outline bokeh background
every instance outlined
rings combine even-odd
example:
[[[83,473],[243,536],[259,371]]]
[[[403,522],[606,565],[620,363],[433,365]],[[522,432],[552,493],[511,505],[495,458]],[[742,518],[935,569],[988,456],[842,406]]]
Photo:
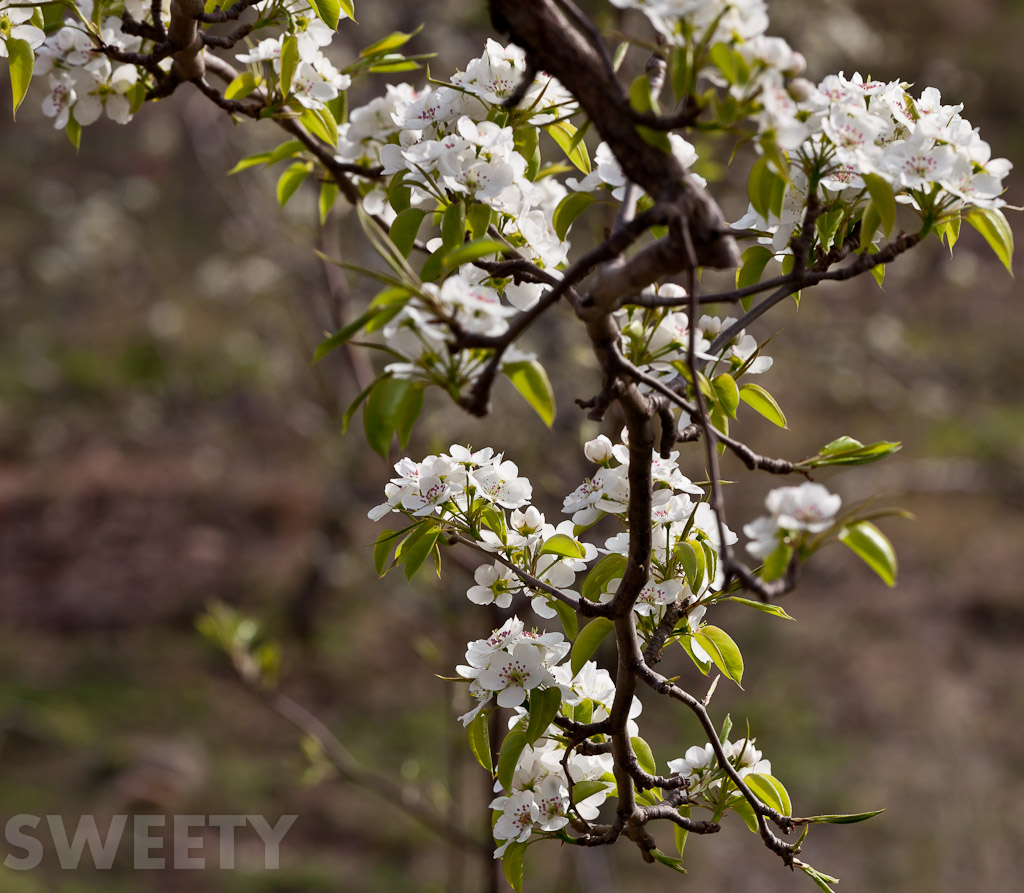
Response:
[[[375,578],[368,547],[378,532],[365,519],[391,469],[367,449],[358,424],[343,438],[339,417],[370,371],[362,354],[309,364],[314,344],[374,291],[317,261],[311,246],[354,257],[361,237],[353,220],[337,211],[321,233],[311,189],[278,210],[270,172],[224,176],[238,158],[275,140],[252,122],[235,126],[200,96],[188,90],[143,110],[129,128],[106,123],[87,128],[78,157],[30,96],[16,126],[0,115],[0,816],[153,813],[299,815],[282,848],[282,869],[264,872],[258,839],[242,836],[236,871],[133,873],[127,845],[111,872],[61,871],[48,843],[45,865],[32,872],[0,871],[0,891],[487,891],[491,860],[453,848],[373,793],[335,778],[312,780],[297,732],[244,691],[226,661],[195,632],[195,617],[215,598],[256,617],[283,648],[282,689],[319,715],[363,765],[386,773],[459,826],[486,835],[487,780],[465,748],[457,688],[442,680],[495,619],[464,600],[475,559],[451,554],[444,579]],[[796,624],[735,608],[718,609],[747,659],[746,691],[722,684],[712,706],[750,728],[802,814],[888,809],[867,825],[813,830],[804,857],[843,880],[841,889],[916,893],[1015,888],[1024,870],[1024,591],[1024,352],[1024,294],[967,227],[952,259],[934,240],[894,264],[881,291],[870,278],[812,291],[757,324],[777,364],[763,379],[789,414],[791,431],[746,419],[739,431],[764,453],[802,457],[837,435],[903,440],[904,450],[880,465],[819,477],[851,503],[876,493],[918,519],[883,523],[901,556],[899,587],[889,590],[839,547],[820,554],[786,604]],[[1024,3],[1010,0],[904,2],[772,1],[772,27],[807,55],[813,79],[839,69],[937,86],[1019,170],[1009,178],[1009,202],[1023,205],[1024,121],[1020,108]],[[549,433],[509,388],[498,391],[496,416],[469,420],[432,393],[408,453],[417,457],[457,442],[500,444],[534,481],[536,502],[552,519],[586,470],[579,446],[599,431],[571,402],[596,390],[592,362],[567,317],[532,341],[555,362],[559,417]],[[721,891],[813,889],[808,879],[788,874],[735,818],[720,835],[690,841],[687,879],[641,862],[633,847],[581,852],[547,843],[529,850],[529,891],[677,890],[692,884]],[[431,71],[444,78],[479,52],[489,27],[480,3],[438,0],[427,5],[357,3],[360,27],[343,26],[342,53],[426,21],[411,50],[440,52]],[[689,716],[646,699],[646,733],[663,761],[704,740]],[[733,527],[755,516],[769,487],[734,464]],[[734,220],[743,210],[742,174],[706,166]],[[705,681],[680,664],[684,682],[701,691]],[[585,4],[615,25],[610,5]]]

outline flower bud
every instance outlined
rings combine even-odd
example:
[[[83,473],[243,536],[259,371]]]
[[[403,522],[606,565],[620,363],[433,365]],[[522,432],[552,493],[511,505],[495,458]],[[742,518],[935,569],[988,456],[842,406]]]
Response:
[[[584,449],[585,456],[592,462],[596,464],[603,464],[609,461],[613,455],[613,449],[612,444],[608,437],[604,435],[600,435],[595,439],[590,441],[585,444]]]

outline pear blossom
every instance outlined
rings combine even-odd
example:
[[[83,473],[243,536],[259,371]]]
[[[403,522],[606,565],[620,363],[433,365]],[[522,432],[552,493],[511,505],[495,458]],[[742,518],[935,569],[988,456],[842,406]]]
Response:
[[[841,499],[838,495],[832,494],[821,484],[806,482],[796,486],[791,486],[773,489],[766,498],[766,507],[781,527],[790,530],[805,530],[812,533],[822,532],[831,526],[841,505]]]
[[[27,42],[32,49],[39,47],[44,41],[46,36],[43,30],[30,23],[33,13],[31,8],[20,6],[15,6],[8,0],[0,0],[0,57],[9,57],[8,40],[21,40]]]
[[[74,69],[73,76],[78,99],[72,110],[72,115],[78,124],[86,126],[95,122],[105,109],[108,117],[119,124],[127,124],[132,118],[130,103],[125,94],[134,86],[138,78],[138,69],[135,65],[121,64],[114,67],[108,58],[100,57],[82,67]]]

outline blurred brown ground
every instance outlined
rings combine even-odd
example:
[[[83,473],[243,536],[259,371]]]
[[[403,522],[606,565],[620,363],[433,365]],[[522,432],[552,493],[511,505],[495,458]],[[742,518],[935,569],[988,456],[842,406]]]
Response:
[[[300,193],[282,215],[274,205],[272,175],[222,176],[262,136],[249,124],[234,128],[199,97],[182,92],[125,127],[88,127],[78,159],[29,98],[16,126],[0,121],[0,669],[0,820],[18,812],[109,815],[127,809],[301,816],[285,841],[281,871],[261,872],[256,849],[232,872],[62,872],[52,864],[32,873],[0,872],[0,891],[483,890],[479,862],[461,860],[397,811],[349,785],[300,783],[305,764],[296,734],[249,697],[192,628],[196,612],[216,597],[258,615],[285,646],[285,689],[320,713],[358,758],[420,786],[425,797],[481,832],[486,790],[455,723],[447,674],[490,620],[465,608],[466,573],[452,560],[444,581],[375,579],[366,545],[377,535],[364,514],[376,502],[389,468],[365,449],[358,429],[341,438],[337,413],[357,391],[338,357],[311,369],[307,358],[332,317],[323,272],[308,247],[316,241],[313,197]],[[1024,295],[967,228],[952,261],[934,243],[893,266],[882,292],[870,280],[817,291],[760,323],[777,365],[764,379],[794,423],[787,433],[750,421],[741,432],[766,453],[802,457],[838,434],[903,440],[905,449],[882,465],[821,477],[850,503],[875,492],[918,517],[885,525],[901,556],[900,585],[890,591],[838,549],[823,553],[786,605],[796,625],[720,608],[748,663],[746,692],[720,690],[713,705],[752,730],[803,814],[888,808],[884,816],[856,827],[814,829],[804,855],[851,890],[945,893],[965,889],[1015,889],[1024,868],[1020,829],[1024,823],[1024,544]],[[814,78],[838,68],[939,86],[1019,169],[1010,178],[1009,202],[1023,204],[1024,124],[1019,105],[1024,6],[1012,2],[844,3],[770,3],[774,26],[809,57]],[[557,383],[560,415],[551,438],[507,390],[501,418],[470,421],[434,397],[408,452],[419,456],[454,442],[500,443],[534,480],[537,503],[552,517],[585,468],[572,445],[596,433],[571,401],[594,390],[591,371],[568,327],[544,333],[540,349],[582,362]],[[722,891],[810,889],[810,881],[792,877],[734,821],[721,835],[688,845],[689,879],[641,864],[629,848],[579,854],[540,844],[527,856],[529,890],[678,889],[692,883]],[[395,12],[396,4],[365,5],[353,47],[430,17],[414,49],[442,49],[437,75],[479,53],[484,16],[449,2]],[[689,719],[669,709],[648,735],[663,760],[704,739]],[[734,507],[734,527],[755,515],[770,480]],[[359,237],[345,218],[334,237],[349,246]],[[353,302],[373,294],[363,283],[352,283]]]

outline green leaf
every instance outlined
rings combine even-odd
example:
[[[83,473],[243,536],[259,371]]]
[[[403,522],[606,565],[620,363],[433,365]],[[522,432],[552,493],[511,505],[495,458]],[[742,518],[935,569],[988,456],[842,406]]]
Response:
[[[523,842],[513,842],[508,845],[502,857],[502,867],[505,878],[508,883],[516,893],[522,893],[524,869],[524,859],[527,843]]]
[[[861,219],[861,227],[859,249],[860,252],[866,252],[870,251],[875,235],[881,224],[881,218],[880,213],[874,200],[868,202]]]
[[[743,662],[739,649],[729,635],[723,630],[714,626],[707,625],[702,628],[693,636],[704,649],[721,672],[742,688]]]
[[[229,85],[225,88],[224,97],[229,100],[242,99],[254,92],[261,85],[263,80],[262,76],[255,74],[251,71],[245,71],[233,79]]]
[[[642,113],[649,112],[658,113],[658,106],[652,95],[650,82],[647,76],[642,74],[636,77],[631,83],[629,93],[631,106],[637,111]],[[672,152],[671,142],[666,131],[656,129],[637,124],[635,129],[640,137],[648,144],[668,154]]]
[[[774,257],[773,252],[767,247],[760,245],[755,245],[747,248],[743,253],[741,264],[737,271],[736,278],[736,288],[742,289],[758,283],[768,262]]]
[[[998,209],[973,208],[964,215],[969,224],[981,233],[998,258],[1012,275],[1013,234],[1003,213]]]
[[[283,207],[294,194],[309,175],[312,169],[312,164],[307,162],[295,162],[282,173],[277,183],[276,192],[279,205]]]
[[[467,730],[470,748],[480,765],[488,772],[493,774],[492,754],[490,749],[488,723],[490,713],[482,710],[468,725]]]
[[[961,228],[962,218],[961,213],[958,211],[946,219],[936,224],[934,231],[939,239],[945,241],[948,247],[951,257],[955,245],[959,238]]]
[[[380,313],[380,309],[371,307],[366,310],[360,316],[320,343],[315,350],[313,360],[314,364],[320,361],[325,356],[348,341],[371,320]]]
[[[334,120],[332,113],[326,108],[315,110],[303,108],[299,117],[299,121],[305,129],[326,143],[333,146],[337,145],[338,134],[337,129],[337,124]]]
[[[453,252],[463,244],[465,233],[465,208],[461,201],[455,201],[448,205],[441,218],[441,228],[443,245],[446,253]]]
[[[530,692],[529,701],[529,719],[525,735],[526,743],[532,746],[545,732],[558,714],[561,703],[561,690],[556,686],[543,689],[535,688]]]
[[[76,121],[72,115],[69,119],[66,128],[66,133],[69,140],[77,151],[80,146],[82,131],[81,125]]]
[[[397,31],[393,32],[388,35],[363,49],[360,53],[360,58],[366,58],[374,55],[388,53],[393,51],[403,46],[423,28],[421,26],[413,31],[408,33]]]
[[[754,833],[758,833],[758,825],[756,816],[750,804],[744,797],[741,796],[729,804],[730,808],[743,819],[750,831]]]
[[[820,815],[802,818],[801,823],[815,824],[817,823],[840,824],[850,824],[862,822],[874,817],[884,812],[884,808],[878,810],[870,811],[857,814],[842,814]]]
[[[13,103],[12,117],[16,117],[16,113],[27,93],[33,73],[35,57],[30,43],[25,40],[10,38],[6,43],[9,64]]]
[[[510,791],[515,770],[520,756],[527,743],[526,737],[523,731],[518,728],[514,728],[508,733],[503,742],[500,749],[497,767],[497,778],[503,790]]]
[[[424,387],[415,383],[408,391],[405,398],[399,408],[397,417],[395,430],[398,438],[400,447],[404,450],[408,445],[413,427],[422,409],[424,398]]]
[[[818,871],[811,866],[799,860],[795,860],[794,864],[812,879],[819,888],[825,893],[836,893],[829,884],[832,883],[838,883],[839,879],[824,874]]]
[[[759,385],[748,383],[742,385],[739,389],[739,398],[762,416],[777,426],[783,428],[788,428],[786,417],[776,401],[768,391]]]
[[[656,848],[649,851],[650,856],[660,863],[682,874],[687,874],[687,872],[682,866],[682,860],[669,856]]]
[[[553,391],[545,369],[535,359],[504,364],[502,371],[549,428],[553,424],[555,408]]]
[[[675,553],[682,565],[691,592],[699,592],[703,581],[705,569],[705,558],[703,548],[695,541],[688,540],[678,543]]]
[[[469,230],[471,240],[478,241],[486,235],[492,216],[492,209],[487,205],[481,202],[475,202],[471,206],[466,216],[466,220]]]
[[[334,181],[329,179],[322,182],[320,192],[318,203],[319,218],[321,225],[323,225],[338,196],[338,186]]]
[[[692,647],[691,636],[683,636],[678,640],[680,645],[691,659],[694,664],[703,675],[707,676],[712,665],[712,662],[704,662],[695,655]]]
[[[538,171],[541,159],[539,148],[539,131],[534,125],[526,124],[514,129],[514,148],[528,163],[526,178],[531,181],[535,179]]]
[[[721,72],[730,84],[736,84],[738,77],[738,72],[734,54],[731,48],[724,43],[720,42],[713,45],[710,49],[708,54],[712,62]]]
[[[556,234],[560,240],[564,240],[571,225],[580,214],[595,200],[595,196],[586,192],[570,192],[560,201],[555,210],[552,219]]]
[[[652,751],[648,743],[643,739],[639,737],[632,737],[630,740],[634,753],[641,768],[650,775],[657,775],[657,764]]]
[[[734,602],[786,620],[796,620],[791,616],[784,609],[777,605],[748,599],[737,596],[731,596],[722,600],[724,601]]]
[[[730,373],[721,373],[712,380],[712,384],[718,404],[730,418],[736,418],[736,412],[740,399],[739,391],[735,381]]]
[[[610,619],[603,617],[593,619],[581,629],[572,647],[571,654],[571,667],[573,678],[577,675],[585,664],[597,650],[614,627],[614,623]]]
[[[396,564],[405,564],[406,578],[410,580],[433,550],[440,534],[440,530],[433,528],[428,522],[422,522],[401,542],[396,550],[395,557]]]
[[[588,781],[582,781],[574,784],[572,789],[573,799],[577,804],[598,793],[609,790],[607,782],[596,780],[590,780]]]
[[[877,174],[866,173],[861,176],[866,185],[886,236],[891,233],[895,224],[896,204],[892,187],[884,178]]]
[[[680,101],[689,89],[689,80],[690,70],[687,47],[673,47],[669,57],[669,77],[676,102]]]
[[[300,58],[298,43],[296,35],[288,35],[282,42],[280,61],[280,84],[282,97],[286,97],[290,94],[292,80]]]
[[[339,0],[340,9],[354,22],[356,21],[353,0]]]
[[[831,250],[838,228],[844,217],[844,211],[841,209],[830,211],[826,211],[819,216],[816,222],[816,226],[818,233],[820,247],[825,251]]]
[[[554,600],[554,608],[562,624],[566,637],[570,642],[574,641],[578,634],[578,619],[576,614],[572,607],[562,601]]]
[[[744,780],[753,793],[764,803],[787,817],[792,815],[792,807],[790,797],[784,785],[774,776],[766,774],[748,774]]]
[[[601,594],[606,591],[607,585],[612,579],[621,578],[624,574],[627,563],[625,556],[613,552],[601,558],[593,567],[584,581],[581,592],[583,598],[595,602],[599,601]]]
[[[342,4],[337,0],[309,0],[309,4],[320,19],[333,30],[337,30]],[[344,2],[345,11],[352,17],[351,2]]]
[[[424,209],[411,207],[400,212],[392,223],[389,232],[390,238],[402,255],[406,257],[410,255],[423,219],[427,213]]]
[[[894,586],[897,572],[897,559],[892,545],[882,532],[871,521],[858,521],[845,525],[839,534],[839,539],[869,566],[890,587]]]
[[[886,272],[886,264],[879,264],[869,268],[869,271],[879,287],[882,289]]]
[[[767,218],[769,213],[770,197],[771,190],[769,180],[771,172],[768,166],[767,158],[762,156],[755,161],[749,174],[747,187],[749,200],[755,211],[763,218]]]
[[[588,151],[585,143],[581,141],[573,145],[573,139],[576,133],[576,127],[567,121],[561,121],[544,126],[544,130],[550,135],[563,151],[574,166],[585,174],[589,174],[592,168]]]
[[[550,554],[557,555],[574,559],[579,559],[585,557],[585,550],[580,543],[568,535],[561,533],[557,533],[545,541],[540,553],[541,555]]]
[[[364,426],[367,439],[372,449],[386,460],[390,449],[391,442],[404,407],[404,403],[414,384],[410,381],[393,377],[381,378],[364,403]]]
[[[389,560],[392,551],[397,544],[400,531],[384,530],[378,537],[374,545],[373,552],[373,560],[375,569],[379,577],[383,577],[387,573]]]
[[[800,465],[808,467],[816,467],[826,465],[851,466],[871,463],[901,449],[903,445],[899,442],[881,441],[866,445],[849,436],[842,436],[824,446],[816,456],[803,460]]]
[[[689,831],[678,825],[674,825],[674,840],[680,859],[683,855]],[[691,818],[691,807],[687,806],[679,806],[678,811],[684,818]]]
[[[782,577],[788,566],[793,554],[793,547],[781,542],[764,560],[762,571],[762,577],[767,582],[771,582]]]
[[[443,261],[443,267],[446,272],[454,270],[463,264],[470,263],[486,256],[503,252],[507,247],[502,243],[485,238],[466,243],[456,250],[444,256]]]

